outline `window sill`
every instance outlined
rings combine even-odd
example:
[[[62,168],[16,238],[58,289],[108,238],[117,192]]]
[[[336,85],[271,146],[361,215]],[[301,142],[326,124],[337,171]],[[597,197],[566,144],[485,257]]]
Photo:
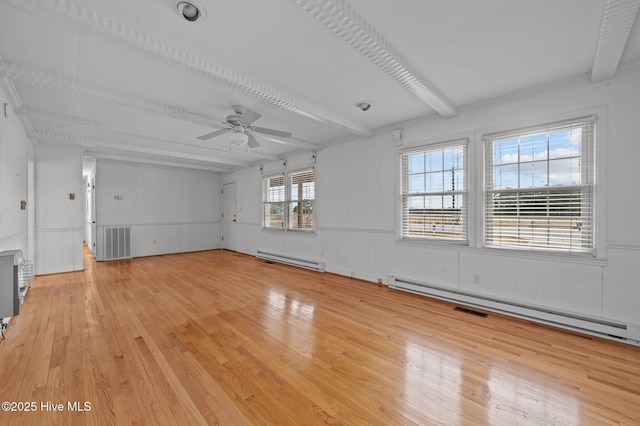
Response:
[[[471,253],[496,256],[526,259],[570,263],[583,264],[595,266],[607,266],[607,259],[600,257],[593,257],[586,255],[572,255],[561,253],[555,253],[498,248],[488,247],[475,247],[469,246],[467,242],[448,241],[426,240],[397,239],[395,243],[399,244],[416,247],[440,249],[466,253]]]
[[[316,234],[315,230],[307,230],[289,229],[281,228],[265,227],[260,228],[264,231],[271,232],[283,232],[288,233],[290,232],[303,235],[307,234],[308,235],[316,235]]]
[[[400,238],[399,241],[411,244],[422,244],[440,246],[468,247],[469,245],[468,240],[462,240],[430,238]]]
[[[284,231],[289,232],[304,234],[314,235],[316,234],[315,230],[291,229],[287,229]]]
[[[574,255],[558,252],[550,252],[536,251],[517,249],[511,249],[487,247],[474,249],[488,254],[500,256],[543,260],[570,263],[584,264],[596,266],[606,266],[607,262],[606,258],[592,256],[584,254],[574,254]]]

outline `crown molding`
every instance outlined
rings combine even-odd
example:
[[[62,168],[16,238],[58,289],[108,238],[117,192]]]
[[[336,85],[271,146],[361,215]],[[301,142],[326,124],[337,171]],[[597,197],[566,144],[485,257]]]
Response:
[[[444,117],[450,117],[456,115],[456,109],[454,105],[431,83],[380,33],[343,0],[294,0],[298,5],[384,71],[408,90]]]
[[[288,111],[360,136],[370,136],[371,132],[367,129],[322,108],[230,69],[224,67],[205,58],[164,42],[124,24],[90,10],[70,0],[4,0],[14,5],[33,13],[44,15],[55,14],[93,31],[113,41],[158,60],[178,67],[187,72],[226,87],[254,97]]]
[[[37,118],[55,122],[59,122],[68,125],[98,129],[131,137],[177,145],[207,150],[223,152],[233,155],[233,154],[265,159],[278,159],[279,156],[260,152],[255,150],[231,151],[229,143],[229,148],[203,143],[196,142],[190,139],[177,137],[128,127],[70,115],[32,107],[24,106],[15,110],[15,113],[20,116],[26,116],[32,118]]]
[[[0,90],[2,90],[7,97],[9,104],[14,110],[23,106],[23,104],[13,82],[10,77],[0,74]],[[27,133],[34,130],[33,125],[28,117],[18,116],[18,117],[25,132]],[[0,63],[2,63],[2,57],[0,54]]]

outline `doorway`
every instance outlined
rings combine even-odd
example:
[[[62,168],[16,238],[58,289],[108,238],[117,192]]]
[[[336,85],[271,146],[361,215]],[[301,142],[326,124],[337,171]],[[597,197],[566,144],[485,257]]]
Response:
[[[236,182],[222,184],[222,227],[221,231],[222,239],[222,248],[227,250],[238,251],[237,243],[238,239],[237,232],[237,202],[236,198],[237,194],[237,186]]]
[[[83,157],[83,180],[85,187],[85,201],[84,240],[92,254],[96,257],[96,244],[97,240],[96,229],[96,196],[95,189],[96,163],[96,159],[91,157]]]

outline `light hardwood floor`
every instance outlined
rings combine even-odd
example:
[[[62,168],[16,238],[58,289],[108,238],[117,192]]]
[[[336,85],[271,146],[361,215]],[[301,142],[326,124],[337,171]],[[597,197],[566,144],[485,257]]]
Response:
[[[278,425],[359,424],[486,424],[505,425],[640,424],[640,348],[572,333],[494,314],[482,318],[456,311],[452,304],[395,291],[370,283],[261,261],[249,256],[226,251],[212,251],[95,263],[85,250],[85,271],[38,277],[0,346],[0,401],[36,402],[36,412],[0,412],[0,424],[187,425],[210,424],[273,424]],[[90,411],[70,412],[68,402],[90,402]],[[63,411],[45,411],[46,403],[63,404]]]

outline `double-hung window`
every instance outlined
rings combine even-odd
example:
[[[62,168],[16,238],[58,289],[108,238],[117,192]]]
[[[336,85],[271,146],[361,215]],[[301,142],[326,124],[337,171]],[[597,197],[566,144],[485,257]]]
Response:
[[[265,228],[269,228],[284,229],[285,223],[285,179],[284,174],[263,179],[263,224]]]
[[[287,209],[288,229],[293,230],[303,230],[312,231],[314,228],[314,217],[315,179],[314,170],[306,170],[298,172],[287,174]]]
[[[313,169],[289,172],[275,176],[263,178],[263,224],[264,228],[303,231],[313,231],[315,227],[314,213],[315,201],[315,173]]]
[[[401,238],[409,240],[444,240],[467,243],[467,182],[466,174],[467,140],[431,146],[425,146],[401,153]]]
[[[594,150],[595,142],[593,117],[588,117],[535,128],[530,128],[485,136],[485,219],[484,240],[485,246],[490,247],[590,254],[594,254],[594,197],[595,171]]]

